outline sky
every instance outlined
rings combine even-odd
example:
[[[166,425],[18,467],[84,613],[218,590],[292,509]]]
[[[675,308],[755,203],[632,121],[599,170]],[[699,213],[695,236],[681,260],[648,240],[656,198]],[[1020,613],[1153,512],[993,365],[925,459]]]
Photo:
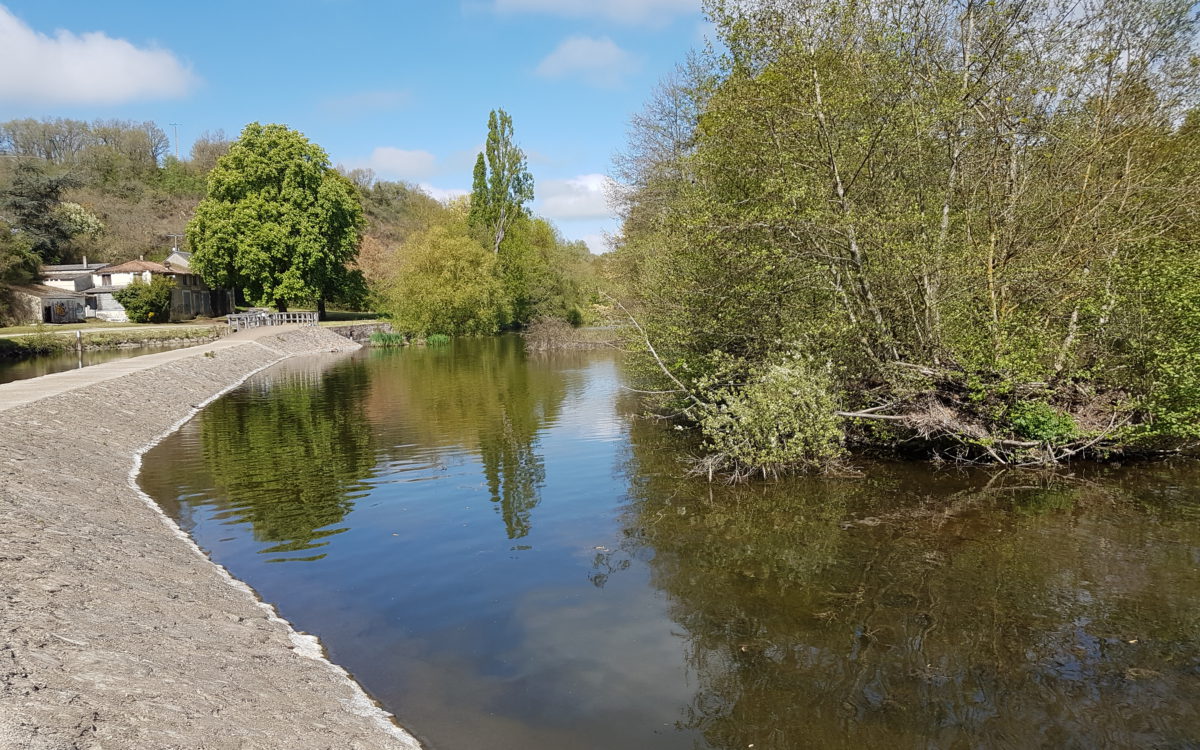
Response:
[[[0,0],[0,121],[21,117],[114,118],[157,121],[184,157],[199,134],[220,129],[233,138],[250,121],[286,123],[326,149],[335,165],[372,168],[380,179],[406,180],[443,199],[470,188],[472,166],[485,138],[489,110],[501,107],[513,116],[516,140],[526,153],[536,186],[535,213],[552,220],[569,240],[586,240],[594,253],[605,250],[604,235],[618,229],[603,190],[614,154],[624,147],[629,119],[642,108],[657,83],[713,33],[694,0],[255,0],[164,3],[81,0]]]

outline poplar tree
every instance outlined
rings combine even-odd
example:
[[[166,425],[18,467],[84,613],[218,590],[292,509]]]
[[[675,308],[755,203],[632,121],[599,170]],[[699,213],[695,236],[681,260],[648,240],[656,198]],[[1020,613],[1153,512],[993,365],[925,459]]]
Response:
[[[474,170],[469,222],[472,227],[481,234],[494,253],[499,253],[500,246],[513,222],[525,215],[524,206],[534,197],[534,181],[527,168],[525,153],[513,142],[513,125],[511,116],[502,109],[490,112],[485,151],[478,156]]]

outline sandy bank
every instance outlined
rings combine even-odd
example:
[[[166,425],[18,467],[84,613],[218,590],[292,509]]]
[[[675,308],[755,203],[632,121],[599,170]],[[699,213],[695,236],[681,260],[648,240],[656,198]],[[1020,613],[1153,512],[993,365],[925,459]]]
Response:
[[[291,356],[358,348],[354,343],[319,328],[263,329],[201,346],[126,360],[125,370],[93,368],[0,386],[0,433],[5,441],[0,463],[0,749],[43,750],[66,748],[358,749],[418,747],[337,668],[321,660],[314,640],[298,636],[244,587],[206,559],[130,482],[142,451],[194,413],[194,409],[260,370]]]

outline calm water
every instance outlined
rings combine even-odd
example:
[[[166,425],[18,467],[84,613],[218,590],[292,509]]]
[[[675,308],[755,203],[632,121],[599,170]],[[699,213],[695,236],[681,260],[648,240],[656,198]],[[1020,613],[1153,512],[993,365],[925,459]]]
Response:
[[[440,348],[365,352],[348,359],[316,359],[270,370],[211,406],[147,456],[142,483],[212,555],[302,629],[319,635],[331,653],[432,749],[1135,747],[1200,748],[1200,474],[1194,463],[1086,470],[1066,479],[1027,474],[986,475],[908,465],[865,465],[865,479],[812,479],[731,489],[679,478],[681,447],[660,425],[631,417],[618,360],[605,352],[527,358],[514,339],[492,339]]]
[[[74,351],[43,355],[21,360],[12,360],[0,359],[0,383],[11,382],[98,364],[105,362],[159,352],[196,344],[190,343],[182,345],[160,346],[142,346],[118,349],[85,351],[80,354]]]

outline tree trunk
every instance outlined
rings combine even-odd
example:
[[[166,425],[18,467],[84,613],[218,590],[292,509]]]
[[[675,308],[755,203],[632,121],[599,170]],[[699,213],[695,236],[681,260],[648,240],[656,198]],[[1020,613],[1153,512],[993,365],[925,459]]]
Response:
[[[323,321],[327,320],[326,302],[325,298],[322,296],[318,298],[317,304],[318,320]]]
[[[287,300],[277,299],[275,303],[276,304],[277,312],[283,313],[287,313]]]

